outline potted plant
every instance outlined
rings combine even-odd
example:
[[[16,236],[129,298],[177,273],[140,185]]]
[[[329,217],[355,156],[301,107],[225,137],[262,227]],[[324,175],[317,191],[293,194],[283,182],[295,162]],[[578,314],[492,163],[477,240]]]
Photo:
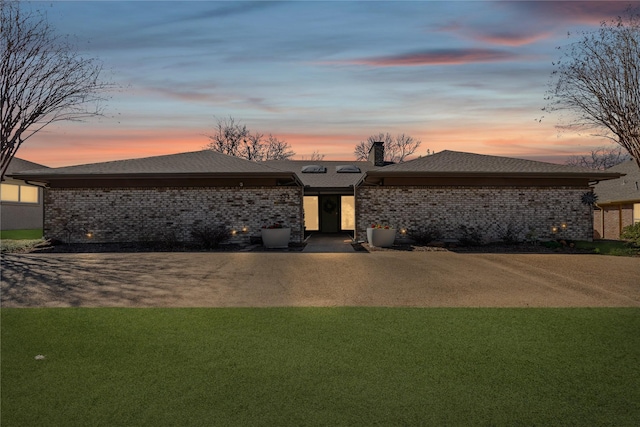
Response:
[[[261,232],[262,239],[263,245],[267,248],[287,248],[290,239],[291,229],[286,227],[279,223],[276,223],[268,225],[262,227]]]
[[[372,224],[371,227],[367,228],[367,239],[370,246],[387,247],[392,246],[395,240],[396,230],[392,227],[388,225]]]

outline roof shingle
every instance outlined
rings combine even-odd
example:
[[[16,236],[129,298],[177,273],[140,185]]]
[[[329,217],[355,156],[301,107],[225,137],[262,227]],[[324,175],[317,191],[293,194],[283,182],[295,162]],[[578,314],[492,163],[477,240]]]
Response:
[[[188,174],[274,174],[283,173],[279,170],[272,168],[260,163],[254,162],[208,150],[176,154],[107,162],[38,170],[32,170],[21,172],[30,176],[39,175],[46,175],[47,177],[89,175],[95,176],[104,175]]]
[[[615,202],[640,202],[640,169],[634,160],[632,159],[607,169],[607,171],[621,173],[626,175],[616,179],[599,182],[593,190],[598,197],[598,203],[603,204]]]
[[[596,171],[584,168],[515,158],[485,155],[445,150],[441,152],[402,163],[376,168],[371,171],[374,175],[397,174],[452,175],[462,175],[477,174],[484,175],[495,174],[506,175],[551,174],[589,176],[599,176],[603,178],[612,173],[604,171]]]
[[[356,185],[367,171],[374,168],[372,163],[364,161],[321,161],[276,160],[272,161],[266,161],[265,164],[274,168],[295,173],[303,185],[315,188],[345,188]],[[326,167],[326,173],[301,173],[303,167],[312,164]],[[360,169],[360,173],[337,173],[337,166],[352,165],[356,166]]]

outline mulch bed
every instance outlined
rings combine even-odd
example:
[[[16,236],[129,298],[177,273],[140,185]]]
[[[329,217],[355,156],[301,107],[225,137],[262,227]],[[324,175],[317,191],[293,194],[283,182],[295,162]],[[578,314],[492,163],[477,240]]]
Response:
[[[290,244],[288,248],[276,249],[268,249],[259,244],[254,244],[246,246],[235,244],[223,244],[215,248],[210,248],[206,249],[196,245],[180,244],[156,243],[152,242],[138,243],[72,243],[68,244],[64,243],[47,241],[31,250],[30,252],[43,253],[131,253],[154,252],[301,252],[304,248],[305,244]]]
[[[371,247],[367,242],[362,243],[353,243],[352,245],[356,251],[377,252],[401,251],[410,252],[439,252],[444,251],[460,253],[526,253],[539,254],[562,253],[572,253],[576,254],[587,253],[594,253],[589,250],[577,249],[568,245],[556,248],[549,248],[539,244],[529,244],[525,243],[506,245],[508,244],[490,244],[478,246],[466,246],[454,244],[445,244],[439,243],[435,245],[422,245],[405,243],[399,244],[384,248],[380,247]]]
[[[142,243],[73,243],[69,244],[58,242],[47,241],[28,251],[34,253],[132,253],[155,252],[299,252],[303,250],[306,244],[290,244],[288,248],[278,249],[268,249],[260,244],[241,245],[235,244],[223,244],[216,248],[205,249],[195,245],[146,242]],[[424,245],[405,243],[396,244],[388,248],[374,247],[365,242],[353,242],[352,246],[356,252],[440,252],[475,253],[530,253],[535,254],[558,253],[592,253],[592,251],[573,248],[569,245],[556,248],[551,248],[538,244],[529,244],[525,243],[508,245],[504,244],[490,244],[479,246],[465,246],[453,244],[446,244]]]

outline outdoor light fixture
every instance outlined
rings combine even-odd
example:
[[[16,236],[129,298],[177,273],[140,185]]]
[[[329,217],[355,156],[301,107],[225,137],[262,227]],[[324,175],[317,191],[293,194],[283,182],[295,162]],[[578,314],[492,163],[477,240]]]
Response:
[[[400,229],[400,234],[405,235],[406,235],[407,231],[407,229],[403,228]]]
[[[246,233],[248,232],[248,228],[247,226],[243,226],[241,230],[243,232],[241,233]]]
[[[562,222],[561,227],[563,231],[567,229],[567,225],[566,223],[563,223]]]
[[[93,233],[91,232],[87,232],[86,235],[87,238],[91,239],[93,237]]]
[[[558,227],[554,226],[551,229],[552,233],[555,234],[558,232]]]
[[[233,229],[231,231],[231,235],[234,236],[237,234],[237,230]]]

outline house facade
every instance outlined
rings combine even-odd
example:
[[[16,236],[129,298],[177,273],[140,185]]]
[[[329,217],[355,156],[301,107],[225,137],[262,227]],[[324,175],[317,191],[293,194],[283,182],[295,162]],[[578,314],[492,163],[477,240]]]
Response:
[[[278,223],[292,228],[291,242],[301,242],[308,233],[350,232],[357,240],[366,240],[366,228],[373,224],[391,225],[399,234],[429,226],[437,228],[446,239],[459,239],[464,229],[475,229],[486,241],[497,240],[506,229],[516,230],[520,237],[532,232],[540,239],[564,237],[570,239],[591,240],[593,233],[593,207],[581,203],[582,196],[591,190],[590,182],[615,178],[621,174],[510,158],[446,151],[400,164],[385,164],[382,144],[375,143],[367,161],[271,161],[256,163],[208,151],[24,172],[15,175],[48,185],[45,198],[45,236],[71,242],[103,242],[157,240],[189,241],[193,230],[199,227],[223,225],[232,231],[232,241],[242,243],[259,234],[262,226]]]
[[[624,174],[618,178],[601,182],[595,185],[594,191],[598,198],[594,213],[594,239],[619,239],[622,231],[625,227],[640,222],[640,167],[631,159],[608,169],[609,172]]]
[[[8,176],[0,184],[0,226],[2,231],[9,230],[28,230],[43,229],[43,224],[44,204],[43,199],[44,193],[42,187],[21,179],[15,179]],[[14,157],[7,168],[8,175],[22,171],[47,168],[45,166]]]

